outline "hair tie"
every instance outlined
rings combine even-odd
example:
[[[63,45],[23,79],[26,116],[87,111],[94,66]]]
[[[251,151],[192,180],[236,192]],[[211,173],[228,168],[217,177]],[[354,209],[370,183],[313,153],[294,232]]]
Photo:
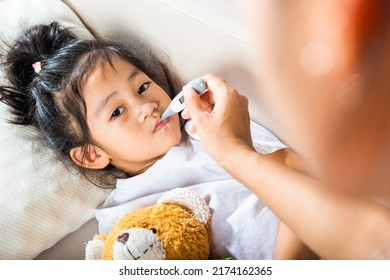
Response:
[[[32,66],[36,74],[39,74],[42,68],[42,63],[40,62],[36,62],[32,64]]]

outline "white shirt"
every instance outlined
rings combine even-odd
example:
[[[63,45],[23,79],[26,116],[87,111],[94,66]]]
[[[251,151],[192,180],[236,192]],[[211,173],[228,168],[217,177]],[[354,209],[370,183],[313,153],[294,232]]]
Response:
[[[238,259],[272,259],[274,251],[279,222],[277,218],[254,194],[233,178],[206,153],[201,143],[196,136],[190,137],[183,131],[183,139],[180,145],[171,148],[165,156],[142,174],[126,179],[121,179],[117,181],[116,189],[109,195],[102,208],[97,210],[96,215],[99,225],[99,233],[107,233],[116,221],[129,211],[154,204],[163,193],[177,187],[189,188],[206,198],[212,212],[212,221],[209,234],[211,249],[211,258],[216,259],[231,257]],[[258,152],[268,153],[285,147],[274,135],[260,126],[252,122],[251,129],[254,146]]]

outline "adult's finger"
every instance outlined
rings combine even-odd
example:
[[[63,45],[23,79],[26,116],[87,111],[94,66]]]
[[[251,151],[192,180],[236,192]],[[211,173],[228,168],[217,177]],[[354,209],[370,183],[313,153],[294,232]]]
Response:
[[[207,112],[204,105],[203,106],[202,101],[199,95],[188,85],[187,85],[183,87],[183,91],[185,98],[185,102],[186,108],[183,112],[182,114],[183,118],[186,118],[199,119],[203,113]]]
[[[215,104],[214,101],[213,94],[209,89],[208,91],[202,94],[199,98],[200,100],[199,105],[203,107],[203,111],[212,112]],[[182,111],[182,115],[181,116],[185,119],[189,119],[191,118],[190,114],[186,108]]]

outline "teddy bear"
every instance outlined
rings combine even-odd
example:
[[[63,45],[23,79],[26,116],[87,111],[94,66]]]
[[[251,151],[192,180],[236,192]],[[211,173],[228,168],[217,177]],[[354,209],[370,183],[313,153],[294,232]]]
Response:
[[[88,260],[172,260],[181,260],[208,259],[210,250],[209,246],[208,229],[211,218],[211,211],[204,198],[192,191],[182,188],[176,188],[165,193],[154,205],[131,211],[126,214],[116,222],[107,235],[102,234],[96,235],[86,244],[85,257]]]

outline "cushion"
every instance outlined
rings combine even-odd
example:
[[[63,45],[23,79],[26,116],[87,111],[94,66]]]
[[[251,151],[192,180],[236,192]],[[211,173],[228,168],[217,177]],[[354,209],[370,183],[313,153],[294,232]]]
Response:
[[[60,240],[68,234],[76,230],[92,218],[96,209],[105,199],[109,191],[94,186],[74,170],[67,168],[45,144],[38,131],[32,127],[12,125],[6,121],[9,116],[7,107],[1,103],[0,108],[0,200],[0,259],[31,259]],[[63,26],[72,27],[81,36],[91,37],[91,35],[68,6],[61,1],[55,0],[0,0],[0,33],[2,38],[8,41],[33,24],[40,23],[60,22]],[[7,82],[1,78],[0,83],[3,85]]]

